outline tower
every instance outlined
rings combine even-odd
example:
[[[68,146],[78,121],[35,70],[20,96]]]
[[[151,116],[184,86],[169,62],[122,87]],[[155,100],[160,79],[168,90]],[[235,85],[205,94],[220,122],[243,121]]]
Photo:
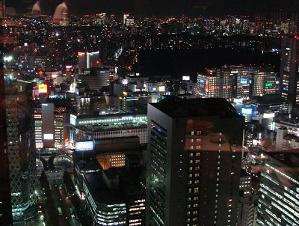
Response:
[[[10,193],[9,172],[8,161],[7,148],[6,125],[6,117],[5,100],[4,79],[4,75],[3,70],[1,70],[0,79],[0,135],[0,185],[1,183],[0,190],[0,225],[11,225],[12,223],[11,206]]]
[[[281,65],[280,69],[281,87],[282,96],[290,107],[293,107],[299,103],[299,78],[298,80],[299,72],[299,37],[297,34],[296,36],[283,38],[282,45]]]
[[[183,99],[172,97],[163,100],[156,104],[148,104],[149,127],[150,133],[147,161],[147,179],[146,218],[147,225],[153,226],[160,225],[174,226],[187,225],[210,225],[223,226],[236,225],[237,219],[237,209],[241,162],[241,153],[243,126],[243,117],[237,114],[234,108],[224,99],[217,98],[203,99]]]
[[[7,143],[7,151],[9,166],[9,171],[10,189],[13,220],[15,222],[22,222],[33,217],[35,214],[35,209],[36,197],[34,192],[35,190],[35,160],[33,151],[33,147],[31,125],[30,101],[26,92],[26,83],[21,83],[14,79],[7,78],[5,81],[5,86],[6,121]]]

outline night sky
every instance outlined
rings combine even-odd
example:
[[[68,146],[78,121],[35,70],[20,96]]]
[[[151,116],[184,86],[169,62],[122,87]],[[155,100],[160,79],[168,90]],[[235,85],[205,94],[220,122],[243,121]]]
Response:
[[[90,13],[102,11],[113,13],[121,13],[125,11],[142,15],[163,15],[188,14],[192,15],[201,14],[223,14],[232,13],[245,14],[277,12],[286,12],[295,11],[299,12],[299,0],[84,0],[72,0],[73,4],[72,9],[73,13]],[[30,8],[34,1],[35,0],[7,0],[7,5],[16,7],[18,12],[19,11]],[[61,0],[42,0],[46,2],[48,12],[52,11],[53,9]]]

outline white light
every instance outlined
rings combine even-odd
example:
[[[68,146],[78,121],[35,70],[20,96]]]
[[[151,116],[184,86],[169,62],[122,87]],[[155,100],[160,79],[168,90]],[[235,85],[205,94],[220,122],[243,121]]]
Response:
[[[92,151],[94,148],[94,142],[92,141],[84,141],[82,142],[76,142],[76,143],[75,147],[76,151]]]
[[[182,80],[185,81],[190,81],[190,76],[182,76]]]
[[[54,138],[53,134],[44,134],[43,137],[44,140],[53,140],[53,136]]]
[[[76,124],[77,116],[76,116],[72,114],[70,116],[70,124],[75,126]]]
[[[4,56],[3,58],[4,62],[11,62],[13,59],[13,57],[11,56]]]
[[[263,118],[274,118],[275,114],[276,113],[264,113],[263,116]]]

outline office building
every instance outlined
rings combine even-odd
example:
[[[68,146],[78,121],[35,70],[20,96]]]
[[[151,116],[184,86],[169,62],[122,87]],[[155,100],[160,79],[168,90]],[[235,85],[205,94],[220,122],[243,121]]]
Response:
[[[239,186],[240,190],[240,196],[239,203],[240,201],[239,207],[240,209],[239,214],[239,220],[238,225],[241,226],[255,226],[256,218],[256,209],[254,201],[255,201],[255,195],[253,192],[252,176],[243,170],[241,171],[240,184]]]
[[[12,79],[7,79],[5,85],[6,97],[5,101],[6,109],[7,149],[9,166],[10,186],[12,209],[12,213],[14,222],[23,222],[35,216],[36,212],[35,205],[36,205],[35,184],[35,161],[33,144],[31,112],[30,109],[30,92],[27,88],[28,84]]]
[[[213,99],[205,98],[184,100],[174,97],[169,97],[155,104],[148,104],[149,128],[150,132],[147,161],[147,168],[146,225],[165,225],[170,226],[193,225],[211,225],[222,226],[237,225],[237,212],[241,166],[241,154],[243,127],[244,120],[225,99]]]
[[[297,119],[295,118],[291,118],[290,119],[288,115],[280,115],[275,118],[275,129],[276,133],[275,144],[277,149],[282,150],[295,149],[299,148],[299,124]]]
[[[52,102],[51,101],[37,102],[33,112],[34,123],[35,129],[34,127],[35,137],[35,145],[36,149],[52,149],[63,148],[66,140],[67,140],[69,135],[68,130],[64,125],[68,120],[68,116],[66,108],[68,106],[64,105],[65,100],[52,100]]]
[[[248,100],[256,96],[262,96],[270,94],[277,94],[279,91],[279,82],[277,78],[275,73],[272,68],[264,67],[255,67],[233,66],[229,67],[225,66],[220,68],[214,69],[207,69],[204,74],[198,74],[197,81],[196,94],[202,97],[207,97],[205,98],[214,97],[225,98],[229,100],[236,98],[244,100]]]
[[[233,76],[232,76],[228,73],[225,71],[224,73],[221,69],[209,70],[206,70],[206,74],[201,75],[200,73],[197,77],[199,87],[199,94],[203,97],[209,98],[212,97],[217,97],[221,98],[232,99],[233,97]]]
[[[87,115],[78,116],[71,114],[70,116],[71,132],[70,137],[70,141],[73,145],[78,141],[87,140],[111,138],[122,137],[128,137],[137,136],[139,139],[141,144],[147,144],[148,140],[147,119],[146,115],[136,115],[125,113],[127,114],[111,114],[95,116],[85,116]]]
[[[99,51],[94,51],[96,52],[78,52],[78,63],[79,71],[82,73],[86,71],[88,69],[99,66]]]
[[[0,137],[0,185],[1,183],[0,190],[0,225],[11,225],[12,223],[12,215],[10,195],[9,169],[8,157],[7,148],[6,123],[6,117],[5,98],[4,81],[3,70],[1,70],[0,79],[0,132],[1,130]]]
[[[80,74],[79,79],[86,83],[91,90],[100,90],[101,88],[109,86],[109,80],[112,68],[106,68],[102,67],[100,68],[94,68],[90,69],[90,74],[81,75]]]
[[[287,37],[283,38],[282,43],[282,47],[281,64],[280,68],[281,88],[282,96],[289,106],[293,107],[299,103],[299,82],[298,78],[299,74],[299,40],[298,35],[294,37]]]
[[[299,219],[299,210],[298,206],[299,200],[299,194],[298,190],[299,186],[298,168],[299,162],[299,156],[297,151],[288,150],[288,151],[278,153],[278,152],[269,153],[266,157],[261,174],[261,178],[257,210],[257,225],[261,226],[268,225],[277,225],[281,226],[294,225],[298,225]]]
[[[90,173],[86,173],[84,176],[83,189],[84,187],[84,194],[90,215],[93,219],[94,225],[120,225],[124,226],[126,225],[131,226],[140,225],[144,225],[145,213],[145,192],[139,180],[139,172],[127,171],[123,169],[113,169],[105,171]]]
[[[145,221],[145,198],[144,175],[144,170],[142,166],[142,148],[137,137],[124,137],[120,138],[105,139],[93,141],[85,141],[77,142],[74,154],[75,166],[75,178],[76,184],[82,195],[85,200],[89,214],[95,225],[144,225]]]

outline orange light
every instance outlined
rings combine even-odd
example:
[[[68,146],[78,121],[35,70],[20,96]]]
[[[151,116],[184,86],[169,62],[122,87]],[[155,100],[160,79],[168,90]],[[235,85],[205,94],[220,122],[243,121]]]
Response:
[[[86,54],[83,52],[78,52],[78,57],[83,56]]]
[[[41,69],[38,73],[39,76],[42,76],[44,73]]]
[[[48,92],[48,88],[47,84],[39,84],[38,86],[38,90],[40,94],[43,93],[47,93]]]

